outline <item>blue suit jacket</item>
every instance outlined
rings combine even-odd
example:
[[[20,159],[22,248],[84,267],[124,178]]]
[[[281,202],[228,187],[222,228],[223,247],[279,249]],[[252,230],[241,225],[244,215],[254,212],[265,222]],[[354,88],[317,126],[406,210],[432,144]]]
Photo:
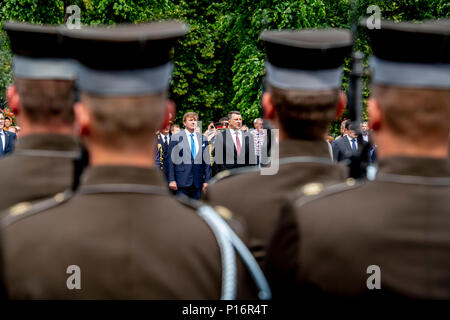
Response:
[[[168,182],[176,181],[178,187],[189,187],[193,185],[197,188],[201,188],[204,183],[209,181],[210,177],[210,169],[209,144],[207,138],[199,133],[196,133],[196,137],[198,141],[199,149],[197,152],[195,159],[192,159],[191,151],[185,130],[184,130],[172,135],[168,151]]]
[[[5,135],[5,145],[3,153],[3,156],[9,154],[13,152],[16,140],[16,134],[8,131],[3,131],[5,130],[1,129]]]

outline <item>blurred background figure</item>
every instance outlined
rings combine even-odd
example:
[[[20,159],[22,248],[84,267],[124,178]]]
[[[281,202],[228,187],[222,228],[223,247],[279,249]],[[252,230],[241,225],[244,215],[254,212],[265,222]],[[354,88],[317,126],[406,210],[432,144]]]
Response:
[[[180,126],[177,124],[172,124],[170,127],[170,131],[171,135],[173,135],[179,132],[180,130]]]
[[[367,123],[366,121],[361,123],[361,127],[362,137],[365,142],[370,142],[369,131],[368,121]]]
[[[345,161],[350,161],[353,154],[360,150],[363,146],[363,144],[368,143],[364,140],[358,142],[358,137],[354,129],[353,130],[353,125],[349,119],[343,122],[344,129],[343,127],[345,133],[342,138],[335,140],[332,145],[333,151],[333,159],[338,162]]]
[[[219,122],[216,127],[219,130],[223,130],[228,129],[229,121],[228,123],[228,119],[227,117],[223,117],[221,118],[220,118]]]
[[[253,123],[255,128],[249,131],[253,135],[254,141],[256,160],[258,165],[260,164],[261,152],[261,151],[266,139],[266,131],[263,127],[263,119],[259,118],[256,118]]]
[[[217,135],[218,132],[213,121],[210,121],[207,129],[204,133],[204,134],[207,138],[210,143],[213,143],[216,135]]]
[[[4,122],[3,130],[8,131],[10,130],[11,126],[12,123],[11,118],[7,117],[5,117]]]

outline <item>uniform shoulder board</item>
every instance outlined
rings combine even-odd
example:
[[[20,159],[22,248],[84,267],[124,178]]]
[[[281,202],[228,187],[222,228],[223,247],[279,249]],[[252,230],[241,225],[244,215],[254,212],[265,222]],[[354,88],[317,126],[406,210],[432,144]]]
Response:
[[[194,209],[198,211],[198,210],[203,207],[208,205],[204,203],[204,202],[190,198],[184,195],[177,195],[175,198],[181,203],[186,206],[192,209]],[[210,208],[214,209],[213,210],[225,220],[230,220],[234,217],[233,216],[232,212],[227,208],[222,206],[215,206]]]
[[[217,183],[217,182],[233,176],[251,172],[258,172],[260,171],[259,167],[255,166],[248,166],[250,167],[235,168],[235,169],[219,171],[213,178],[212,177],[208,183],[210,185]]]
[[[1,218],[0,222],[0,226],[4,228],[20,220],[34,215],[49,209],[56,207],[61,204],[67,202],[74,194],[72,190],[68,190],[57,194],[52,197],[34,202],[22,202],[15,205],[4,211],[5,215]]]
[[[348,178],[345,182],[331,185],[329,186],[325,186],[321,183],[312,182],[304,185],[296,190],[293,197],[295,206],[300,207],[304,205],[313,201],[321,199],[326,197],[332,195],[349,190],[357,188],[365,184],[352,178]]]
[[[201,201],[190,198],[187,196],[183,194],[178,194],[180,195],[176,195],[175,198],[180,203],[192,209],[198,210],[200,207],[204,205]]]

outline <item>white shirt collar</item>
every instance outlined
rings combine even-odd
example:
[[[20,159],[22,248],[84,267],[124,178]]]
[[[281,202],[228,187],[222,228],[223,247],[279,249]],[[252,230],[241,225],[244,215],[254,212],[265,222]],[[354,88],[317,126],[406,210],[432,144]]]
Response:
[[[355,140],[353,141],[357,142],[357,137],[353,138],[352,138],[348,135],[346,135],[348,140],[349,140],[350,143],[354,138]]]
[[[196,136],[196,132],[195,131],[192,133],[188,130],[186,129],[184,129],[187,136],[190,137],[191,134],[194,134],[194,136]]]

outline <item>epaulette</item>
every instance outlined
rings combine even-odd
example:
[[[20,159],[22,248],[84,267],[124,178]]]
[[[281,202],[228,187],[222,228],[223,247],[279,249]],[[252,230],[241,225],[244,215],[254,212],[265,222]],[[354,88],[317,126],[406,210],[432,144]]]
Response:
[[[361,187],[365,183],[352,178],[348,178],[345,182],[331,185],[329,186],[325,186],[321,183],[311,182],[313,183],[308,183],[299,188],[293,193],[294,203],[295,207],[300,207],[305,205],[313,201],[321,199],[331,195],[334,195],[343,192]]]
[[[208,205],[203,202],[195,199],[190,198],[182,194],[180,194],[175,197],[180,203],[188,207],[197,211],[202,207]],[[224,220],[228,220],[232,219],[233,215],[231,211],[227,208],[222,206],[215,206],[211,208],[213,208],[215,212],[219,214]]]
[[[56,207],[63,203],[67,202],[75,193],[71,190],[66,190],[65,192],[59,193],[50,198],[48,198],[34,202],[22,202],[15,205],[5,210],[4,214],[0,221],[0,226],[4,228],[18,221],[42,212],[49,209]]]
[[[208,183],[210,185],[217,183],[217,182],[225,179],[230,177],[246,173],[254,172],[258,172],[260,171],[259,167],[255,166],[247,166],[249,167],[244,167],[221,171],[218,173],[212,178],[210,180]]]

